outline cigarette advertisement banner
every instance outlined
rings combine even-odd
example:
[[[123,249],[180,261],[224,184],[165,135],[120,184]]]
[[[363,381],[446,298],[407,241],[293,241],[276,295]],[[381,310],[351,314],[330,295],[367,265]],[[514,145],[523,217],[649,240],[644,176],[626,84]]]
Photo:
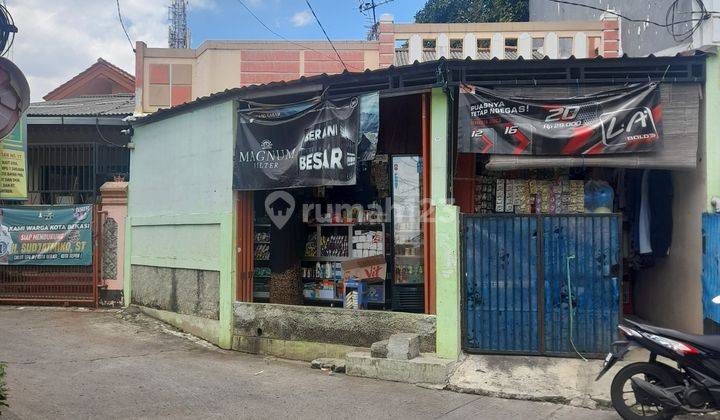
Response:
[[[0,199],[9,200],[25,200],[28,198],[27,189],[27,131],[26,118],[22,116],[13,130],[6,136],[0,140]]]
[[[260,106],[238,111],[238,124],[235,150],[233,187],[237,190],[261,190],[302,187],[341,185],[354,185],[356,181],[356,169],[357,153],[360,134],[360,109],[358,97],[339,100],[320,100],[281,107]]]
[[[460,93],[458,131],[459,151],[469,153],[517,155],[585,155],[652,152],[662,147],[662,111],[659,84],[651,83],[602,92],[580,97],[539,100],[529,98],[502,96],[491,90],[478,87],[463,86]]]
[[[92,236],[93,214],[91,205],[78,206],[24,207],[8,207],[0,208],[0,265],[92,265]]]

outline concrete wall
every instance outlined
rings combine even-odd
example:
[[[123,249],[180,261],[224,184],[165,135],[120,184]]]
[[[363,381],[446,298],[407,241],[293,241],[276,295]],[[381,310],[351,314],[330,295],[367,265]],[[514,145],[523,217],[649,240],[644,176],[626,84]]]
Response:
[[[714,54],[710,54],[706,60],[705,110],[704,108],[706,147],[706,187],[707,211],[713,211],[710,201],[714,197],[720,197],[720,122],[717,117],[720,113],[720,57]]]
[[[213,271],[186,269],[133,265],[131,274],[133,279],[132,296],[132,302],[141,306],[211,319],[219,320],[219,271]]]
[[[100,296],[101,304],[108,306],[114,306],[122,304],[123,299],[122,295],[124,276],[125,226],[127,215],[127,198],[128,182],[107,182],[100,187],[101,196],[100,201],[100,209],[104,214],[102,233],[101,278],[106,288],[101,291]]]
[[[135,147],[131,154],[131,169],[133,176],[129,186],[128,217],[126,230],[125,289],[126,302],[192,317],[192,325],[206,325],[204,336],[223,347],[230,348],[232,324],[232,304],[235,291],[233,240],[234,196],[232,186],[234,136],[234,103],[229,101],[181,114],[152,124],[135,126],[133,140]]]
[[[421,338],[421,351],[430,352],[435,351],[435,316],[430,315],[380,311],[361,311],[333,308],[235,302],[234,307],[234,337],[233,348],[242,351],[303,360],[327,356],[342,356],[355,348],[369,348],[374,342],[386,339],[394,333],[407,332],[419,334]]]
[[[672,47],[679,45],[673,38],[666,29],[651,25],[623,20],[620,24],[622,44],[622,53],[626,53],[631,56],[643,56]],[[606,10],[611,9],[620,14],[637,19],[645,19],[665,24],[666,11],[674,0],[638,1],[616,0],[576,0],[577,3],[588,5]],[[600,19],[603,12],[583,7],[556,3],[545,0],[530,0],[530,21],[572,21],[587,20],[596,21]],[[687,20],[692,10],[692,0],[680,1],[678,8],[678,20]],[[677,31],[681,33],[687,30],[685,24],[677,25]]]
[[[673,232],[671,249],[668,257],[656,260],[656,266],[642,270],[639,274],[634,296],[637,315],[656,325],[698,334],[702,334],[702,286],[701,282],[702,268],[702,223],[701,218],[706,206],[705,191],[705,169],[703,164],[694,171],[673,171],[674,198],[673,203]]]
[[[345,68],[328,42],[320,41],[300,41],[296,43],[281,41],[205,41],[197,49],[149,48],[140,41],[136,49],[136,71],[143,73],[136,78],[136,111],[147,113],[231,88],[277,81],[288,81],[304,76],[313,76],[325,73],[341,73]],[[377,41],[335,41],[334,44],[349,71],[358,72],[379,67],[379,45]],[[172,81],[175,67],[190,68],[192,77],[187,85],[183,79],[178,86]]]

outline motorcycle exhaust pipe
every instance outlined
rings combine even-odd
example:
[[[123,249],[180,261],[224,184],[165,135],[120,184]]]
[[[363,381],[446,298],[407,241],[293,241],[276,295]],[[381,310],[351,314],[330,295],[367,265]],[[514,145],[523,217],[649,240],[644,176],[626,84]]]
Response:
[[[631,378],[631,384],[636,397],[640,403],[646,402],[655,404],[666,408],[677,409],[682,408],[682,404],[673,393],[669,392],[662,388],[649,382],[639,378]]]

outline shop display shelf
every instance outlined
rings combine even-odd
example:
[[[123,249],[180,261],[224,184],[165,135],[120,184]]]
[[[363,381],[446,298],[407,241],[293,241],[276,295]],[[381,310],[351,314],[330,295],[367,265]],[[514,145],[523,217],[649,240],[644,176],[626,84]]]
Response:
[[[326,262],[345,261],[349,260],[352,258],[347,256],[341,257],[322,256],[320,257],[305,257],[302,259],[306,261],[321,262]]]
[[[396,254],[395,257],[397,259],[421,259],[424,257],[421,255],[402,255]]]
[[[269,298],[269,292],[254,292],[253,295],[254,298],[261,298],[265,299]]]

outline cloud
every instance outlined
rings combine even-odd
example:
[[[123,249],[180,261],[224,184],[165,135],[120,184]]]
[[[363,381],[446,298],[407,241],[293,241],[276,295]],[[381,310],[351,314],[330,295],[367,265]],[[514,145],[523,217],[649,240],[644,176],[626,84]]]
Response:
[[[313,18],[312,14],[307,10],[303,10],[305,11],[298,12],[293,15],[291,19],[293,26],[298,27],[302,27],[306,26],[312,22]]]
[[[191,10],[216,10],[218,5],[214,0],[190,0],[189,5]]]
[[[114,0],[62,0],[8,0],[7,6],[19,29],[12,50],[8,57],[17,64],[27,77],[31,88],[31,99],[35,101],[88,67],[101,57],[134,75],[134,55],[118,20],[116,4]],[[124,22],[132,41],[141,40],[146,42],[148,46],[163,47],[167,46],[167,0],[121,0],[120,4]],[[190,6],[208,8],[214,4],[214,0],[193,0]]]

